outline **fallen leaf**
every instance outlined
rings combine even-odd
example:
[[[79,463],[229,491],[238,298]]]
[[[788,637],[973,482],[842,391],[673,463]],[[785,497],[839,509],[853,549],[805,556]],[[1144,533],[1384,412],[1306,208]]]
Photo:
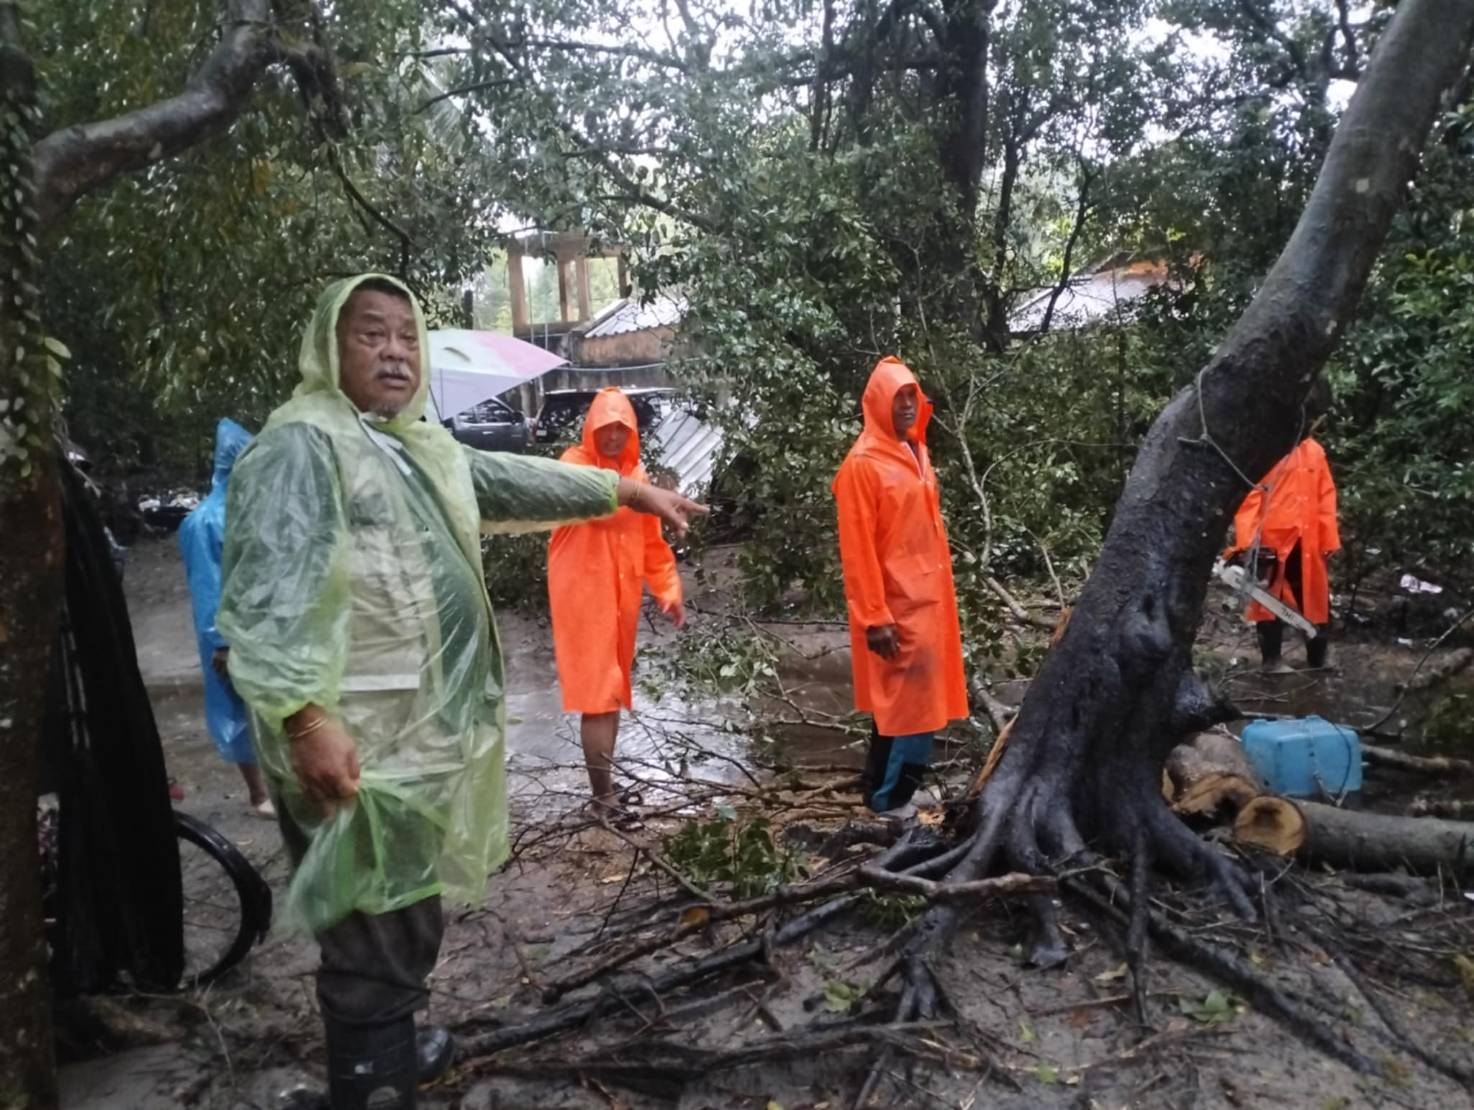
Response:
[[[937,828],[943,824],[945,815],[944,810],[940,807],[924,809],[918,809],[915,815],[918,822],[922,827]]]
[[[1178,1001],[1182,1013],[1193,1020],[1203,1024],[1218,1024],[1233,1020],[1239,1013],[1241,1006],[1235,999],[1219,990],[1212,990],[1200,1003],[1185,998]]]
[[[1025,1044],[1033,1043],[1037,1038],[1035,1031],[1026,1019],[1019,1019],[1020,1037],[1021,1042]]]
[[[694,906],[686,909],[678,917],[678,928],[694,928],[706,925],[710,919],[710,908],[706,906]]]
[[[1083,1029],[1095,1022],[1101,1015],[1099,1009],[1082,1007],[1069,1012],[1065,1018],[1066,1024],[1075,1029]]]
[[[1058,1070],[1052,1065],[1041,1062],[1034,1070],[1035,1077],[1042,1083],[1053,1085],[1059,1081],[1059,1077]]]

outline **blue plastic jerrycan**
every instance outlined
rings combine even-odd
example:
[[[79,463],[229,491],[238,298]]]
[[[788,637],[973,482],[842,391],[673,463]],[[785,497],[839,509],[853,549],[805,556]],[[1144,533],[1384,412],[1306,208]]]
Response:
[[[1338,796],[1360,790],[1362,785],[1362,761],[1359,737],[1353,729],[1332,724],[1317,715],[1296,719],[1256,721],[1245,727],[1242,738],[1244,752],[1272,792],[1293,797]]]

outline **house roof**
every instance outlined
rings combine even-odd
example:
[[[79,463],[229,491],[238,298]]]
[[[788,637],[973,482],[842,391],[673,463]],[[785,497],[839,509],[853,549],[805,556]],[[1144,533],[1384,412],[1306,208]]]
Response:
[[[1155,260],[1143,260],[1120,266],[1105,268],[1071,278],[1059,295],[1050,322],[1052,328],[1079,328],[1114,313],[1170,279],[1165,263]],[[1030,291],[1009,317],[1009,330],[1015,334],[1038,331],[1042,325],[1055,287]]]
[[[600,313],[584,333],[584,338],[605,338],[634,332],[678,325],[687,313],[687,302],[684,296],[661,293],[642,305],[640,298],[632,296],[615,302]]]

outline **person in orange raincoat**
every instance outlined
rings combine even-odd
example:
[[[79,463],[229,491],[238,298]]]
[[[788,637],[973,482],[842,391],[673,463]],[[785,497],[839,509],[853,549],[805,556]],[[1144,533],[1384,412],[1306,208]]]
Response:
[[[878,362],[862,396],[864,427],[831,484],[838,508],[839,540],[849,620],[856,709],[873,715],[874,725],[865,774],[867,804],[876,811],[906,814],[929,760],[933,734],[951,720],[968,716],[959,624],[949,549],[935,474],[926,448],[926,429],[932,409],[910,368],[892,356]]]
[[[1327,665],[1330,596],[1326,557],[1341,548],[1337,519],[1336,490],[1322,446],[1308,434],[1285,458],[1281,459],[1246,497],[1234,519],[1234,545],[1225,553],[1228,558],[1245,552],[1251,568],[1269,593],[1316,625],[1318,634],[1306,642],[1307,663],[1315,669]],[[1265,669],[1281,671],[1290,669],[1281,660],[1284,623],[1257,602],[1249,605],[1245,617],[1254,624]]]
[[[595,804],[611,810],[619,809],[612,781],[612,766],[621,708],[631,709],[631,673],[643,590],[646,586],[678,630],[685,624],[682,590],[673,552],[664,539],[658,521],[651,528],[642,514],[623,508],[611,516],[559,528],[552,533],[548,556],[548,581],[556,660],[564,711],[581,713],[580,735]],[[581,443],[562,453],[561,461],[616,471],[620,476],[648,484],[649,479],[641,463],[637,419],[631,403],[616,387],[608,387],[595,395],[585,419]]]

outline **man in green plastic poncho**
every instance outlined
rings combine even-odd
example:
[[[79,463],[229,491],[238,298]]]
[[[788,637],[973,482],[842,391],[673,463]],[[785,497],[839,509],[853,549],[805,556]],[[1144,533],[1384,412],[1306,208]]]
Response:
[[[465,448],[438,424],[422,420],[428,390],[420,359],[428,340],[419,306],[402,284],[367,274],[327,288],[308,327],[298,359],[303,381],[236,464],[228,495],[223,597],[216,624],[230,645],[230,679],[251,710],[254,738],[296,867],[286,898],[287,919],[312,930],[322,949],[317,991],[327,1033],[330,1105],[336,1110],[413,1107],[417,1072],[448,1066],[452,1048],[442,1030],[417,1044],[413,1014],[426,1003],[425,978],[435,964],[442,935],[441,898],[477,904],[506,852],[503,665],[480,565],[478,527],[493,531],[533,530],[608,515],[620,504],[658,515],[682,533],[689,513],[706,510],[678,495],[616,477],[609,471]]]

